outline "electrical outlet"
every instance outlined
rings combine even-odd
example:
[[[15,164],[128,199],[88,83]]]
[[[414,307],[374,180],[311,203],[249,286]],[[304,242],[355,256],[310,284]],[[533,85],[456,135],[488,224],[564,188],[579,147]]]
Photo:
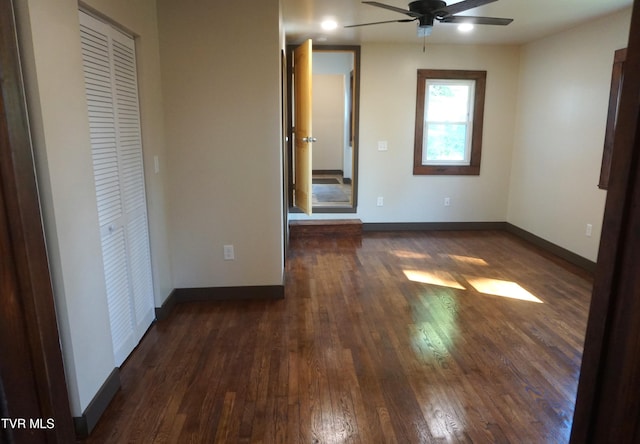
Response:
[[[386,141],[378,141],[378,151],[387,151],[388,149],[388,142]]]
[[[223,249],[224,259],[225,260],[235,260],[235,256],[234,247],[233,245],[224,245]]]
[[[450,197],[445,197],[444,200],[444,206],[448,206],[447,207],[451,205]]]
[[[586,227],[585,234],[587,237],[591,237],[592,235],[592,231],[593,227],[592,224],[587,224]]]
[[[377,199],[377,206],[383,206],[384,204],[384,200],[382,196],[379,196]]]

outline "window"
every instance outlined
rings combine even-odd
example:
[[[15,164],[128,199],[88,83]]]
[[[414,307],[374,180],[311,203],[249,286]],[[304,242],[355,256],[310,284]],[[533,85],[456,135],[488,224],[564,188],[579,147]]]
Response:
[[[414,164],[414,175],[479,175],[480,167],[484,97],[487,71],[431,70],[418,70]]]

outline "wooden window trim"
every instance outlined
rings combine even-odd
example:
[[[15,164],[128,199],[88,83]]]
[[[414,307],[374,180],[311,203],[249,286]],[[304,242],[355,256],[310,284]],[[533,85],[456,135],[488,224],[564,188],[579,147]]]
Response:
[[[437,70],[419,69],[417,76],[417,91],[413,173],[415,175],[479,175],[481,158],[484,108],[486,83],[486,71],[454,70]],[[470,165],[422,165],[423,152],[424,110],[426,87],[426,79],[476,80],[475,88],[473,120],[470,159]]]
[[[615,51],[612,72],[608,110],[605,137],[600,176],[598,187],[601,189],[608,189],[610,176],[612,151],[613,153],[614,137],[623,78],[624,76],[624,65],[627,53],[627,48],[623,48]]]

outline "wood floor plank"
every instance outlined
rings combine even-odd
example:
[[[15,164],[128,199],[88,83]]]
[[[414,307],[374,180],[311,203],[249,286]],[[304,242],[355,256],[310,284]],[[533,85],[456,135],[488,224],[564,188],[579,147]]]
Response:
[[[372,443],[567,443],[570,431],[592,283],[588,274],[504,232],[484,232],[364,233],[361,238],[301,238],[290,241],[284,300],[197,302],[178,304],[166,320],[155,323],[121,370],[122,387],[86,443]],[[516,295],[538,298],[538,302],[507,297]]]

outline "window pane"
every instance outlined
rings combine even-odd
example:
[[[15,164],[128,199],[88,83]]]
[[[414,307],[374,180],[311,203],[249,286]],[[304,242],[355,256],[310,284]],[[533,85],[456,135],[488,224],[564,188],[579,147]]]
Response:
[[[467,124],[427,124],[426,145],[426,157],[423,158],[423,165],[432,161],[464,161],[466,152],[466,142]]]
[[[426,121],[453,122],[466,122],[468,117],[469,89],[469,85],[462,85],[432,84],[428,83],[428,97],[426,103]]]

